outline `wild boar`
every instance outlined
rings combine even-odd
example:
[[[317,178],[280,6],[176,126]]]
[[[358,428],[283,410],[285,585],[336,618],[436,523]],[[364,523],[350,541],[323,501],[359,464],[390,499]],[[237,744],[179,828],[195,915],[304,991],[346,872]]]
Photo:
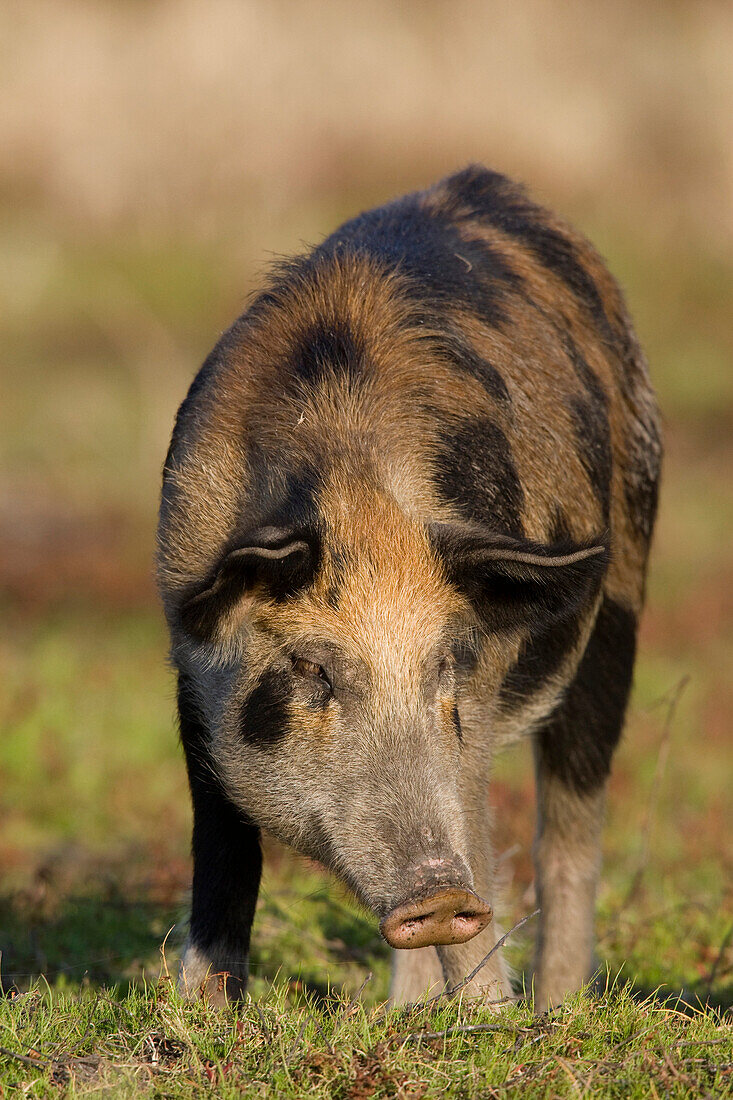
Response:
[[[182,959],[181,988],[220,1001],[243,996],[261,866],[260,829],[329,867],[379,919],[381,933],[395,950],[392,997],[398,1004],[465,977],[498,939],[488,788],[494,751],[523,736],[532,738],[537,777],[536,888],[541,913],[534,985],[537,1007],[556,1003],[590,976],[604,791],[627,705],[656,504],[661,450],[658,413],[645,362],[617,285],[591,244],[501,175],[475,166],[350,221],[307,255],[276,265],[264,289],[214,347],[180,407],[164,471],[156,566],[178,674],[178,706],[193,803],[193,886],[190,934]],[[511,992],[506,965],[498,952],[467,989],[495,1001]]]

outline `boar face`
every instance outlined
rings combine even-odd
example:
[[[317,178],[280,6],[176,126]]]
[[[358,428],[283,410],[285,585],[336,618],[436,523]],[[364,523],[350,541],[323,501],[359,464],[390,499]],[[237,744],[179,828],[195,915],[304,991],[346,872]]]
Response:
[[[518,632],[530,616],[564,617],[576,603],[587,604],[606,551],[594,546],[563,555],[447,524],[424,525],[406,516],[389,496],[362,485],[345,492],[342,482],[337,495],[324,485],[319,526],[297,530],[268,525],[249,531],[221,561],[202,589],[187,597],[180,610],[181,635],[174,656],[188,679],[210,741],[210,754],[230,799],[256,822],[290,845],[331,867],[381,918],[432,889],[472,890],[473,881],[462,795],[463,747],[460,711],[468,678],[466,654],[479,658],[480,638],[490,632],[489,658],[500,667],[509,663]]]

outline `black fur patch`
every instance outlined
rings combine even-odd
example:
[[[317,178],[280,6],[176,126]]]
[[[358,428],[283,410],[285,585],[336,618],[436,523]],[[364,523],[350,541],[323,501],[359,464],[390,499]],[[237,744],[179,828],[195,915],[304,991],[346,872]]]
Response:
[[[579,446],[579,457],[600,504],[604,523],[608,525],[610,514],[611,492],[612,455],[609,424],[605,410],[593,402],[577,396],[570,399],[569,406],[575,432]]]
[[[328,324],[324,323],[308,331],[300,340],[292,356],[292,370],[296,376],[311,384],[318,383],[328,374],[340,377],[359,378],[365,367],[365,358],[363,340],[343,321],[334,321]]]
[[[272,748],[282,741],[286,733],[288,718],[288,704],[290,697],[290,679],[285,671],[267,670],[242,705],[240,716],[240,735],[244,741],[262,748]]]
[[[516,662],[509,670],[499,690],[499,702],[502,710],[510,711],[522,705],[544,685],[558,671],[578,640],[579,628],[577,618],[556,623],[550,630],[531,633],[523,646]]]
[[[567,516],[561,507],[557,504],[554,506],[552,519],[549,530],[549,542],[560,545],[561,544],[569,545],[573,542],[572,537],[571,528]]]
[[[479,656],[479,645],[478,640],[462,638],[455,641],[452,646],[451,650],[459,675],[471,675],[474,671],[478,662]]]
[[[242,548],[236,549],[224,560],[209,587],[188,600],[181,608],[181,621],[185,631],[202,640],[211,640],[215,635],[219,620],[242,596],[248,590],[259,584],[263,586],[267,596],[278,602],[290,598],[312,583],[314,575],[313,549],[303,540],[294,541],[291,534],[282,539],[280,549],[293,545],[293,550],[279,558],[270,558],[257,552],[261,542],[261,534],[253,533]]]
[[[563,280],[577,298],[588,310],[601,334],[614,346],[617,342],[618,336],[610,322],[597,286],[583,264],[571,239],[560,231],[546,224],[544,211],[529,200],[521,188],[502,175],[474,165],[453,176],[441,185],[448,191],[444,206],[453,217],[487,223],[523,243],[544,267]]]
[[[459,333],[447,328],[438,341],[438,349],[445,359],[453,366],[477,379],[491,397],[505,406],[511,404],[511,398],[504,379],[498,369],[477,353],[467,340]]]
[[[190,594],[183,603],[180,610],[180,619],[183,630],[200,641],[211,641],[216,635],[217,627],[222,616],[240,596],[244,586],[237,581],[236,585],[227,583],[217,587],[217,591],[209,596],[202,590]],[[211,578],[211,585],[215,585],[215,579]]]
[[[562,701],[537,734],[541,768],[559,779],[571,789],[580,792],[590,792],[602,784],[609,773],[612,756],[620,737],[632,679],[636,645],[636,618],[629,608],[605,596],[594,629],[577,672]]]
[[[562,333],[562,340],[577,376],[587,393],[589,398],[597,404],[607,408],[608,401],[606,393],[599,379],[588,363],[575,342],[568,333]]]
[[[459,712],[458,705],[454,704],[452,713],[453,721],[457,737],[460,743],[463,743],[462,727]]]
[[[659,424],[652,408],[647,405],[644,396],[648,383],[643,357],[622,316],[617,320],[622,332],[621,347],[616,379],[625,400],[635,411],[633,419],[629,421],[625,435],[625,451],[624,492],[630,520],[638,539],[648,545],[651,539],[657,512],[663,444]]]
[[[266,450],[255,440],[251,440],[248,447],[249,488],[247,495],[248,510],[240,531],[232,539],[230,549],[242,544],[243,530],[271,526],[292,531],[317,533],[321,527],[318,505],[318,496],[321,485],[321,477],[315,465],[306,464],[297,469],[290,468],[286,458],[272,451]]]
[[[523,532],[521,516],[524,500],[524,493],[514,464],[510,446],[503,432],[492,422],[484,418],[458,420],[443,429],[440,439],[440,448],[433,461],[433,480],[443,499],[456,506],[463,517],[493,530],[521,537]]]
[[[345,550],[341,548],[337,547],[330,550],[330,571],[332,575],[331,582],[326,593],[326,601],[333,610],[338,610],[340,604],[341,592],[346,575],[347,557]]]
[[[369,211],[346,223],[317,248],[314,257],[343,255],[350,253],[369,255],[407,276],[419,310],[437,310],[443,316],[457,305],[467,309],[492,326],[501,325],[506,319],[504,304],[507,293],[521,288],[522,280],[501,253],[481,241],[466,241],[449,217],[425,207],[423,195],[417,192],[375,210]]]
[[[658,505],[660,464],[662,449],[662,442],[656,425],[647,414],[628,431],[626,442],[628,462],[624,475],[624,486],[625,498],[630,518],[637,537],[647,545],[651,541]]]
[[[564,342],[573,366],[585,392],[585,396],[576,396],[570,399],[569,406],[579,447],[581,461],[601,505],[604,522],[608,524],[610,515],[612,464],[611,438],[608,417],[608,398],[598,378],[569,336],[565,335]]]
[[[178,702],[181,740],[185,751],[193,808],[193,827],[192,848],[194,865],[190,935],[192,942],[204,952],[214,951],[222,967],[233,973],[233,992],[244,993],[251,927],[258,893],[262,863],[259,829],[227,799],[216,777],[215,763],[210,756],[208,737],[201,718],[193,684],[187,676],[179,673]],[[226,962],[227,951],[232,958]]]

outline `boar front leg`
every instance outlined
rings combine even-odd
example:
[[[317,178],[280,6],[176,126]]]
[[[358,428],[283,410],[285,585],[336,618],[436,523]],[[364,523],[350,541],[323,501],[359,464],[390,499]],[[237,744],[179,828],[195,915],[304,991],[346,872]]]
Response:
[[[473,746],[465,731],[463,800],[471,854],[470,859],[476,893],[491,904],[494,911],[494,919],[480,934],[465,943],[440,947],[436,949],[441,962],[446,986],[451,988],[459,984],[479,964],[501,937],[503,932],[496,919],[496,912],[499,902],[496,890],[495,863],[491,838],[491,818],[488,798],[490,767],[485,748],[479,739]],[[510,969],[500,949],[464,989],[463,995],[493,1001],[512,997]]]
[[[394,950],[392,954],[392,974],[390,988],[390,1004],[399,1005],[417,1002],[427,995],[434,995],[444,988],[445,982],[442,966],[435,947],[430,946],[411,950]]]
[[[463,944],[440,946],[436,949],[442,965],[446,985],[448,989],[458,986],[479,964],[492,949],[505,931],[494,918],[485,930],[471,940]],[[462,988],[463,997],[480,998],[489,1002],[497,1002],[513,997],[510,969],[500,949],[480,970],[472,981]],[[496,899],[492,886],[494,864],[491,849],[486,845],[481,854],[481,863],[476,865],[474,877],[476,893],[495,907]]]
[[[484,930],[465,943],[394,951],[390,1001],[395,1005],[414,1002],[459,984],[492,948],[502,933],[493,919]],[[489,759],[484,738],[477,738],[476,745],[464,744],[460,785],[461,817],[465,831],[466,847],[460,851],[459,862],[470,865],[471,879],[466,885],[472,887],[477,895],[495,907],[494,870],[490,833],[490,816],[488,798]],[[495,1000],[511,995],[509,970],[498,952],[469,985],[464,987],[464,995]]]
[[[229,802],[221,789],[209,755],[206,733],[187,679],[182,673],[179,678],[178,701],[181,737],[185,752],[193,806],[193,833],[192,846],[194,863],[190,931],[181,962],[179,988],[186,997],[204,996],[212,1003],[220,1006],[243,997],[247,985],[250,937],[260,880],[262,861],[259,830]]]
[[[413,1003],[458,985],[489,952],[503,933],[494,920],[486,929],[472,940],[463,944],[393,951],[392,974],[390,988],[390,1002],[394,1005]],[[498,952],[465,988],[464,996],[498,1000],[511,995],[509,969]],[[494,905],[491,889],[492,855],[488,845],[482,848],[474,872],[475,891],[480,897]]]

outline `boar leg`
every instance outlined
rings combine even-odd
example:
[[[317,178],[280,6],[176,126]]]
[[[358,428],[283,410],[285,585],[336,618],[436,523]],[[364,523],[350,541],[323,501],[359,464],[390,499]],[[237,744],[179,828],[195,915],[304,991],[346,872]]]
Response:
[[[490,903],[496,912],[499,902],[496,892],[495,867],[491,837],[491,823],[488,797],[489,781],[489,769],[481,751],[477,754],[480,761],[473,766],[471,746],[467,742],[464,752],[464,765],[465,773],[463,798],[466,809],[464,816],[469,828],[470,861],[474,879],[474,889],[479,896]],[[491,923],[473,939],[462,944],[439,946],[437,950],[448,989],[458,985],[481,961],[491,950],[503,933],[495,917]],[[512,996],[510,968],[499,950],[463,990],[463,996],[480,997],[490,1001],[498,1001]]]
[[[537,900],[541,910],[534,983],[535,1007],[541,1011],[560,1002],[564,995],[579,988],[591,975],[595,900],[599,873],[605,789],[613,752],[619,740],[633,671],[636,625],[632,612],[606,598],[603,602],[591,637],[574,679],[561,704],[535,737],[538,819],[534,850]]]
[[[441,962],[447,989],[457,987],[481,962],[503,935],[504,930],[494,919],[484,931],[470,941],[463,944],[440,946],[437,949]],[[462,988],[462,997],[477,998],[497,1003],[513,996],[510,969],[500,949],[482,968],[473,980]],[[483,877],[476,875],[476,892],[494,905],[491,895],[489,874]]]
[[[390,986],[390,1002],[394,1005],[413,1003],[419,1001],[427,994],[432,995],[438,993],[445,985],[443,970],[435,946],[430,946],[411,950],[394,950],[392,960],[392,974]]]
[[[209,756],[207,738],[186,678],[180,675],[178,697],[181,737],[185,751],[193,806],[193,835],[192,846],[194,863],[190,931],[182,957],[179,986],[187,997],[203,996],[218,1006],[243,997],[247,984],[250,934],[256,903],[262,864],[259,830],[228,801],[220,787]]]

